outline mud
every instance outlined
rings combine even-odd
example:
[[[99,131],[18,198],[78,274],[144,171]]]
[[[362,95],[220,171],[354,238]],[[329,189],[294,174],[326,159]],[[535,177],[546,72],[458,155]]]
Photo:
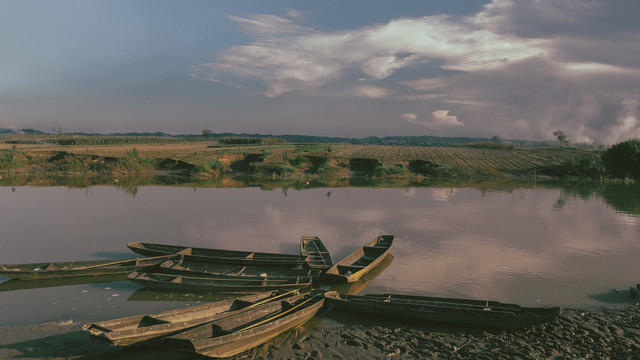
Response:
[[[640,304],[624,310],[596,310],[564,309],[560,317],[553,322],[515,330],[498,330],[459,328],[438,325],[406,324],[396,322],[354,317],[331,310],[322,315],[336,320],[335,326],[320,326],[320,317],[313,318],[310,323],[281,335],[263,345],[235,357],[237,359],[477,359],[640,359]],[[82,323],[69,321],[36,325],[0,327],[0,359],[148,359],[161,360],[198,359],[203,358],[193,354],[176,352],[161,345],[146,345],[127,348],[117,348],[92,342],[81,329]]]

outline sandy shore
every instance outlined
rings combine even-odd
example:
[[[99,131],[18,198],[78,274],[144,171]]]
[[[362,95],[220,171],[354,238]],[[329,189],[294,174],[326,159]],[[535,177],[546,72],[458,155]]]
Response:
[[[640,359],[640,304],[624,310],[596,310],[564,309],[562,314],[555,322],[516,330],[501,330],[465,329],[431,325],[407,324],[354,317],[333,310],[323,315],[339,320],[340,324],[333,327],[318,327],[321,318],[316,317],[302,327],[284,334],[257,348],[241,354],[238,359],[480,359]],[[140,346],[123,349],[110,347],[92,342],[81,329],[81,323],[65,322],[23,326],[0,327],[0,358],[21,359],[145,359],[164,360],[201,358],[192,354],[175,352],[161,346]]]

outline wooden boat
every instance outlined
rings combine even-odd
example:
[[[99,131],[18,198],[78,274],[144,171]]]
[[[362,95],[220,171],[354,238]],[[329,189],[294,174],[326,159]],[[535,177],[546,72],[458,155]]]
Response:
[[[353,282],[335,282],[330,285],[329,290],[333,291],[337,291],[338,293],[350,295],[357,295],[367,287],[379,275],[393,262],[394,258],[393,254],[389,253],[380,263],[373,268],[366,274],[357,281]]]
[[[63,262],[54,262],[8,265],[0,265],[0,275],[10,277],[17,279],[49,279],[69,277],[99,276],[103,275],[124,274],[137,270],[148,268],[160,264],[174,255],[164,255],[155,257],[119,259],[83,261]]]
[[[330,254],[323,243],[317,236],[302,236],[300,240],[300,254],[309,257],[305,266],[313,270],[327,271],[333,264]]]
[[[552,321],[560,314],[561,307],[538,308],[524,307],[514,304],[506,304],[495,301],[475,300],[388,294],[368,294],[363,296],[351,295],[344,295],[333,291],[326,294],[327,301],[337,307],[353,312],[372,314],[379,316],[385,316],[395,319],[403,318],[408,320],[465,325],[485,326],[503,328],[514,328]]]
[[[250,279],[254,278],[262,280],[264,277],[272,278],[276,277],[282,279],[294,279],[301,276],[310,276],[312,271],[308,269],[255,266],[247,266],[215,263],[203,261],[189,255],[177,255],[177,256],[162,263],[158,267],[153,269],[160,273],[181,275],[194,276],[202,276],[219,278]]]
[[[339,262],[335,264],[324,274],[324,278],[328,280],[352,282],[357,281],[382,261],[389,252],[393,242],[394,235],[379,235],[373,240],[357,250]]]
[[[128,277],[129,280],[142,285],[148,288],[165,291],[184,292],[205,292],[209,293],[218,292],[224,292],[243,293],[259,291],[300,289],[311,286],[312,281],[311,276],[300,276],[293,278],[263,277],[247,278],[237,277],[223,278],[219,278],[207,276],[192,276],[171,274],[155,273],[146,273],[132,272]]]
[[[238,265],[264,266],[285,267],[297,267],[303,265],[307,259],[307,257],[300,255],[270,253],[243,251],[225,250],[201,248],[136,242],[127,245],[132,251],[145,256],[156,256],[174,254],[180,254],[189,255],[202,261],[222,263],[228,263]]]
[[[294,296],[279,302],[270,302],[222,319],[216,320],[211,322],[163,339],[163,344],[177,350],[193,352],[210,357],[227,357],[235,355],[264,343],[282,333],[311,319],[324,304],[324,292],[316,292]]]
[[[235,299],[227,299],[211,303],[166,311],[156,314],[137,315],[116,319],[87,324],[82,329],[89,333],[93,340],[116,346],[126,346],[156,339],[188,329],[204,323],[225,317],[235,313],[240,310],[255,307],[266,302],[279,300],[286,297],[296,295],[293,291],[284,293],[266,292],[249,295]]]
[[[54,287],[87,284],[127,281],[127,274],[114,274],[110,275],[84,276],[72,277],[37,279],[11,279],[0,283],[0,292],[33,289]]]

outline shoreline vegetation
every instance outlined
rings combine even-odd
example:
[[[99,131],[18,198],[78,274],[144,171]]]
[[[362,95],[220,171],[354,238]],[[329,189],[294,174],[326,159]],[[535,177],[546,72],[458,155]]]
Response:
[[[604,150],[546,146],[516,146],[498,141],[460,144],[450,146],[353,144],[349,143],[287,143],[282,139],[271,137],[256,138],[248,137],[186,139],[157,137],[124,137],[64,135],[2,135],[0,139],[0,174],[79,175],[91,177],[115,175],[132,175],[147,174],[176,175],[194,178],[217,178],[245,176],[286,179],[299,178],[309,179],[332,178],[397,179],[463,178],[470,179],[514,178],[520,179],[565,177],[599,179],[605,175],[600,162]]]

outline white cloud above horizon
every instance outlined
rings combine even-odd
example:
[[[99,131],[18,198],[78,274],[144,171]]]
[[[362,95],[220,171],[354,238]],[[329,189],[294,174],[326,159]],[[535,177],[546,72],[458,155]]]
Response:
[[[403,114],[403,118],[409,122],[432,128],[445,127],[453,127],[464,126],[464,123],[460,122],[457,117],[453,115],[449,115],[450,110],[438,110],[433,112],[425,119],[420,119],[417,114],[413,113],[407,113]]]
[[[468,120],[463,124],[454,116],[436,110],[427,121],[407,120],[419,125],[458,127],[468,125],[470,131],[490,130],[503,136],[534,138],[546,138],[554,129],[563,129],[573,141],[618,141],[622,135],[617,132],[615,113],[624,111],[623,99],[637,99],[635,82],[640,81],[640,66],[625,57],[640,53],[640,46],[619,43],[618,37],[627,37],[629,29],[610,26],[607,30],[613,39],[596,38],[592,48],[585,40],[590,34],[580,35],[583,30],[594,31],[590,21],[612,15],[604,3],[595,2],[586,4],[574,0],[551,1],[496,0],[484,6],[480,12],[466,16],[433,15],[411,18],[406,17],[393,19],[386,23],[338,31],[319,30],[296,23],[300,16],[259,14],[229,17],[241,31],[253,37],[248,43],[224,48],[212,62],[193,65],[198,76],[236,85],[250,79],[254,81],[250,91],[256,91],[256,81],[263,83],[262,93],[269,97],[277,97],[292,92],[312,91],[317,96],[324,93],[318,89],[328,85],[343,98],[355,97],[422,103],[426,107],[450,107]],[[623,50],[619,59],[612,54],[599,55],[598,49]],[[411,80],[395,75],[400,72],[412,72]],[[557,33],[539,28],[539,23],[557,29]],[[531,16],[525,21],[521,20],[527,10]],[[354,85],[363,80],[369,82],[367,86]],[[548,14],[563,13],[562,19]]]
[[[0,2],[0,22],[7,31],[0,33],[0,43],[5,51],[0,69],[0,122],[19,128],[92,132],[163,131],[169,133],[197,133],[205,127],[220,132],[327,135],[357,137],[417,134],[551,140],[553,130],[563,130],[571,141],[611,143],[640,135],[636,102],[640,102],[640,21],[640,1],[608,0],[470,0],[462,2],[409,0],[400,5],[382,0],[367,1],[365,13],[360,2],[267,2],[256,0],[237,2],[199,2],[187,5],[177,2],[165,2],[149,7],[150,0],[133,0],[125,2],[53,2],[34,0]],[[416,118],[410,121],[401,114],[414,114]]]

